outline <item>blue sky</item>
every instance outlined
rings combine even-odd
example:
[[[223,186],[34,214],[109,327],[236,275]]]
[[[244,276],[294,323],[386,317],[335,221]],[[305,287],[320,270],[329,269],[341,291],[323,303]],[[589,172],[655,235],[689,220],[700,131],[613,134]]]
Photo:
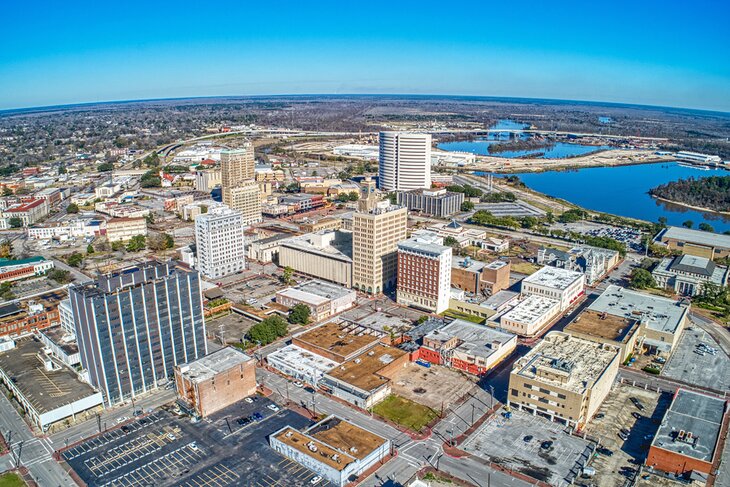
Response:
[[[381,93],[513,96],[622,102],[730,111],[730,1],[699,1],[565,2],[555,1],[408,2],[337,2],[277,1],[158,2],[52,1],[26,2],[4,0],[0,33],[0,109],[81,102],[195,96],[328,93]]]

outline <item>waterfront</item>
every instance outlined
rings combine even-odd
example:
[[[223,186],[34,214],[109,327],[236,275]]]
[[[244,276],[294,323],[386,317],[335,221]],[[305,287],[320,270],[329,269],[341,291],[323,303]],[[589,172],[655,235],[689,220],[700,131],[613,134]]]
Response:
[[[536,173],[516,173],[528,187],[551,196],[563,199],[588,209],[655,222],[661,217],[665,217],[670,225],[680,225],[687,220],[694,221],[694,229],[702,222],[708,223],[719,233],[730,229],[730,216],[697,210],[661,201],[651,197],[648,193],[649,189],[664,183],[690,177],[700,178],[715,175],[729,175],[728,171],[720,169],[706,171],[680,165],[675,162],[627,166],[607,167],[597,167],[566,171],[551,171]]]

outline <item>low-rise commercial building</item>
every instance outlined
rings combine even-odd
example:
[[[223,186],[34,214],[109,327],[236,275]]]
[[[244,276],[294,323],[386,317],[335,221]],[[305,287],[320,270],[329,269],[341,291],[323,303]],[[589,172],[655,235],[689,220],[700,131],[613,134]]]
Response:
[[[620,363],[620,349],[614,346],[593,342],[561,332],[551,332],[531,350],[514,364],[510,375],[508,401],[509,406],[529,411],[580,429],[592,418],[609,392],[618,372]]]
[[[379,337],[371,333],[366,333],[362,330],[358,330],[357,334],[350,333],[345,325],[333,322],[329,322],[292,337],[292,344],[331,360],[340,363],[353,359],[365,352],[379,343]]]
[[[307,219],[299,224],[300,231],[304,233],[311,233],[326,230],[339,230],[342,225],[342,219],[335,217],[326,217],[316,220]]]
[[[278,262],[280,249],[280,245],[283,240],[291,238],[291,234],[276,234],[256,240],[254,240],[248,245],[247,252],[248,259],[257,261],[263,263]]]
[[[102,409],[103,396],[89,385],[79,379],[75,372],[58,364],[49,356],[43,352],[44,344],[32,337],[25,337],[14,342],[15,347],[0,354],[0,379],[25,411],[28,419],[44,432],[65,420],[84,420],[90,418]]]
[[[290,267],[300,273],[342,285],[348,287],[352,287],[352,233],[344,231],[321,231],[312,234],[308,234],[280,241],[279,253],[279,265],[283,267]]]
[[[716,233],[690,229],[681,227],[667,227],[660,232],[655,238],[656,242],[665,246],[671,250],[679,250],[684,254],[688,254],[707,258],[712,260],[725,257],[730,256],[730,235],[724,235]]]
[[[511,333],[528,337],[532,337],[536,335],[548,325],[555,318],[560,314],[560,304],[557,300],[539,295],[530,295],[525,298],[515,305],[515,307],[501,316],[499,322],[501,328]]]
[[[122,241],[128,241],[138,235],[147,236],[147,222],[145,218],[110,218],[106,224],[106,233],[107,239],[111,242]]]
[[[450,222],[448,223],[438,223],[427,228],[427,230],[435,232],[444,238],[451,237],[455,239],[460,246],[476,245],[486,237],[486,231],[479,229],[465,227],[454,220]]]
[[[50,327],[38,330],[36,333],[37,338],[48,348],[53,356],[69,367],[73,367],[80,364],[80,356],[78,346],[75,340],[75,336],[67,333],[65,329],[59,325],[55,325]]]
[[[486,263],[474,260],[469,257],[459,257],[452,260],[451,265],[451,286],[465,291],[475,295],[482,294],[490,296],[508,288],[510,284],[509,280],[511,266],[508,261],[497,260],[490,263]]]
[[[39,296],[31,300],[24,301],[17,303],[11,303],[0,306],[0,336],[8,336],[15,337],[49,327],[59,322],[58,304],[61,298],[60,293],[50,293],[45,295]]]
[[[685,389],[679,387],[651,444],[645,464],[649,467],[682,477],[695,471],[707,475],[712,473],[714,463],[722,453],[720,446],[721,434],[724,419],[727,412],[727,400],[710,396]]]
[[[547,266],[537,271],[524,279],[521,284],[521,292],[523,296],[538,295],[558,300],[560,304],[560,311],[564,311],[583,295],[585,284],[585,275],[579,272]]]
[[[42,198],[25,198],[20,202],[9,207],[0,212],[0,227],[5,229],[12,228],[12,219],[19,219],[22,227],[27,227],[37,222],[48,215],[50,207],[47,200]]]
[[[310,281],[276,292],[276,302],[291,308],[298,304],[305,304],[310,310],[312,319],[317,322],[327,319],[354,306],[357,296],[356,292],[340,286],[320,281]]]
[[[178,396],[184,402],[201,417],[206,417],[256,392],[255,363],[253,359],[235,347],[225,347],[189,363],[176,366],[174,370],[176,387]]]
[[[14,260],[0,259],[0,282],[8,282],[42,275],[55,267],[54,261],[45,259],[44,257],[38,256],[24,259]]]
[[[390,441],[368,430],[364,429],[336,416],[329,417],[301,432],[288,426],[272,434],[269,438],[271,447],[282,455],[313,471],[333,485],[342,487],[371,468],[377,465],[390,454]]]
[[[294,379],[299,380],[312,385],[317,386],[322,377],[336,366],[337,362],[321,356],[295,345],[288,345],[283,348],[273,352],[266,356],[266,360],[269,366],[281,373]]]
[[[638,320],[640,325],[635,347],[630,347],[631,339],[626,343],[626,352],[631,353],[630,348],[636,348],[641,351],[656,354],[669,354],[676,346],[687,321],[689,312],[689,306],[675,300],[622,288],[611,284],[587,309],[596,313],[615,316],[629,321]]]
[[[36,225],[27,228],[26,232],[29,239],[40,240],[48,240],[52,239],[65,240],[71,238],[97,237],[106,233],[106,221],[100,218],[93,218],[91,219],[77,219],[60,222],[55,222]]]
[[[620,259],[619,251],[588,246],[576,246],[567,251],[563,251],[558,249],[546,247],[542,247],[538,250],[537,257],[537,263],[584,273],[586,277],[586,281],[589,285],[594,283],[600,279],[618,264]]]
[[[370,408],[387,397],[391,392],[391,380],[395,379],[400,371],[404,369],[410,360],[407,353],[397,348],[378,344],[373,347],[351,359],[341,363],[324,375],[319,384],[320,388],[340,399],[344,400],[364,409]]]
[[[397,244],[398,254],[397,295],[397,303],[425,310],[435,313],[440,313],[448,309],[451,283],[452,247],[443,245],[443,238],[434,233],[424,232],[418,235]]]
[[[396,193],[397,197],[397,204],[402,205],[407,207],[409,211],[417,211],[429,215],[441,218],[445,218],[461,210],[461,205],[464,201],[464,193],[449,192],[445,189],[416,189],[409,191],[399,191]]]
[[[616,346],[621,349],[621,359],[622,363],[638,350],[640,342],[641,321],[638,316],[622,315],[614,315],[604,311],[600,312],[587,308],[571,323],[563,331],[576,337],[600,343]]]
[[[418,352],[418,357],[429,362],[461,370],[470,374],[481,376],[486,374],[515,350],[517,343],[516,335],[485,326],[457,319],[441,328],[436,329],[425,335],[422,339],[422,345]]]
[[[699,294],[706,282],[721,287],[727,285],[728,279],[728,268],[717,265],[709,258],[686,254],[680,256],[663,258],[651,273],[658,286],[672,290],[679,295],[692,296]]]

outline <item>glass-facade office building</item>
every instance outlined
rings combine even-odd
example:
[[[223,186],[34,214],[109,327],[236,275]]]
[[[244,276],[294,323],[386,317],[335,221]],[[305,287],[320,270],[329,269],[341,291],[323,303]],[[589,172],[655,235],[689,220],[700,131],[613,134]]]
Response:
[[[174,262],[161,263],[153,262],[98,277],[95,281],[71,287],[69,293],[82,365],[86,369],[90,383],[102,391],[109,407],[152,389],[174,377],[174,366],[195,360],[207,354],[200,279],[198,272],[177,267]]]

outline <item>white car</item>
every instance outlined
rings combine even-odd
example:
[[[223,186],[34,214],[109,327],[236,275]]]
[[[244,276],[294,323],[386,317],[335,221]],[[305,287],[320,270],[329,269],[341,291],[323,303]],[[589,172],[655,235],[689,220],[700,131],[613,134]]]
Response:
[[[130,418],[127,418],[129,417],[124,416],[117,418],[117,423],[122,423]]]
[[[293,383],[295,387],[302,388],[304,384],[300,381],[296,381]]]
[[[267,408],[275,412],[278,412],[280,409],[277,405],[273,404],[271,404],[267,406]]]
[[[322,479],[322,477],[320,476],[315,476],[310,480],[310,484],[313,485],[319,483]]]
[[[248,397],[247,397],[244,399],[246,403],[252,404],[254,402],[252,398]]]

